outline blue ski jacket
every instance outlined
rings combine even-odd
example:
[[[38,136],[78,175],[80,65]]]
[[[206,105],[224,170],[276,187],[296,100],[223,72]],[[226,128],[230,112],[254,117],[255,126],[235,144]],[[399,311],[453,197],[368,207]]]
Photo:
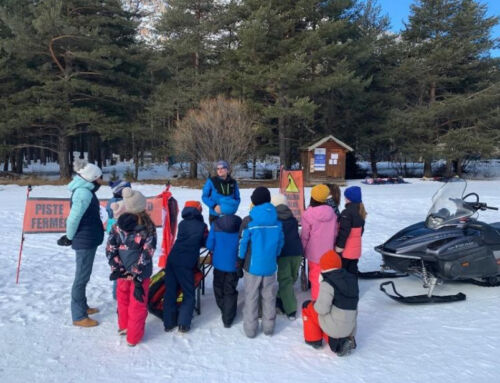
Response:
[[[214,207],[221,204],[221,200],[224,199],[226,203],[234,203],[234,211],[237,211],[239,205],[241,200],[238,185],[234,179],[228,175],[228,177],[224,180],[217,176],[207,179],[202,191],[202,200],[209,208],[209,214],[212,216],[218,216],[219,214],[215,212]]]

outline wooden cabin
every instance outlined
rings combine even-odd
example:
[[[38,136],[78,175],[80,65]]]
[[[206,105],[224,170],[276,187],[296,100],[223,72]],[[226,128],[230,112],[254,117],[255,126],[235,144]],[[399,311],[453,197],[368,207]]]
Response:
[[[351,147],[333,136],[329,135],[307,147],[303,147],[300,152],[301,164],[304,174],[304,180],[306,184],[329,183],[336,183],[341,185],[345,183],[346,165],[346,153],[354,150]]]

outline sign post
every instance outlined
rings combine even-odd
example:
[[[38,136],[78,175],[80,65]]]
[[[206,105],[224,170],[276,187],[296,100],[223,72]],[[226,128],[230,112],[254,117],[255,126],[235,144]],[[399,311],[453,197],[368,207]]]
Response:
[[[28,215],[27,212],[27,204],[26,202],[25,209],[23,220],[23,227],[21,237],[21,241],[18,259],[18,263],[16,275],[16,284],[18,284],[19,278],[20,269],[22,254],[24,239],[25,239],[24,234],[24,229],[26,225],[26,220]],[[28,185],[27,190],[27,202],[29,199],[29,195],[32,189],[31,185]]]
[[[280,192],[286,196],[288,201],[288,205],[294,215],[300,224],[300,218],[303,211],[305,207],[304,195],[303,176],[303,170],[285,170],[281,166],[280,175]]]

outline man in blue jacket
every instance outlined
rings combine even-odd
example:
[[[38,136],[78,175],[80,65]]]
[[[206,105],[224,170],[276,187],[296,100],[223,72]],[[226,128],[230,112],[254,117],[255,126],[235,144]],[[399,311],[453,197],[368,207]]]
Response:
[[[209,207],[209,224],[211,225],[213,221],[218,218],[221,213],[220,204],[221,198],[228,197],[225,202],[234,204],[234,211],[236,212],[240,203],[240,195],[237,182],[230,176],[228,163],[222,160],[217,162],[217,176],[209,178],[204,185],[202,193],[202,201]]]
[[[71,208],[66,223],[66,234],[59,239],[57,243],[61,246],[72,246],[76,254],[76,270],[71,295],[71,309],[73,326],[90,327],[97,326],[99,322],[87,317],[100,311],[96,308],[90,308],[87,303],[86,292],[86,286],[89,281],[97,248],[102,243],[104,236],[103,224],[100,218],[100,209],[99,202],[95,194],[102,182],[102,172],[100,168],[84,160],[77,159],[74,164],[74,169],[77,174],[67,187],[71,193]]]

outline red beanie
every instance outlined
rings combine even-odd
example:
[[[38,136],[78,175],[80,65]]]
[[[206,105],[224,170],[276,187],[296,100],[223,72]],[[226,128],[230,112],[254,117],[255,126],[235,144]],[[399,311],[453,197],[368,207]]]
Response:
[[[333,250],[330,250],[323,254],[323,255],[320,260],[320,267],[322,271],[327,270],[334,269],[338,269],[342,268],[342,263],[341,259],[337,253]]]
[[[200,202],[198,201],[186,201],[184,207],[186,207],[184,208],[191,207],[195,208],[201,212],[202,210],[202,206]]]

